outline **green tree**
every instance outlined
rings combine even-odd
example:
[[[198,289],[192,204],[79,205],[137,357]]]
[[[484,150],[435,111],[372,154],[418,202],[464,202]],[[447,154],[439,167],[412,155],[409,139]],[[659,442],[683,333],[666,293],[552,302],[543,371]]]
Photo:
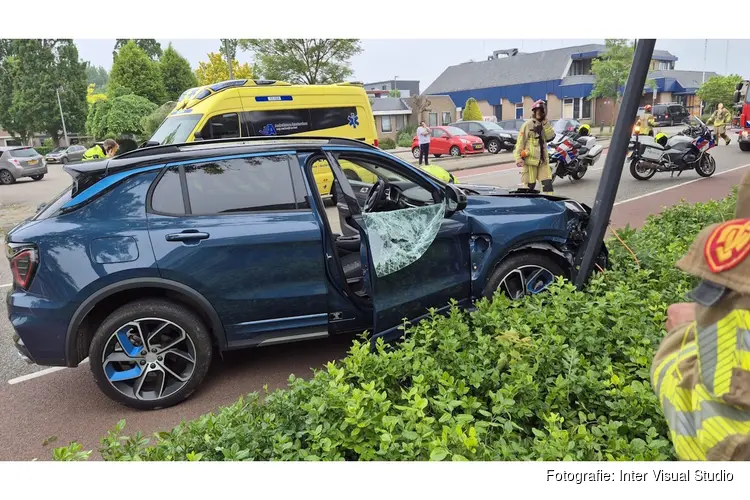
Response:
[[[325,84],[343,81],[354,73],[349,65],[352,57],[362,52],[361,43],[359,39],[249,39],[239,41],[239,46],[247,50],[252,50],[263,78],[286,81],[299,84]]]
[[[95,89],[98,93],[102,93],[106,92],[106,88],[109,80],[109,75],[105,68],[101,66],[93,66],[89,63],[87,63],[86,70],[88,84],[95,84]]]
[[[87,129],[89,133],[99,139],[110,137],[118,137],[132,134],[138,136],[145,135],[142,123],[143,119],[157,109],[156,105],[144,97],[132,94],[128,94],[111,99],[96,102],[91,108],[87,122]]]
[[[595,77],[595,83],[589,98],[593,99],[599,97],[613,100],[614,105],[613,122],[617,114],[622,95],[622,91],[625,87],[632,63],[634,51],[632,45],[625,39],[607,39],[605,43],[607,48],[606,52],[599,58],[592,60],[592,72]]]
[[[469,98],[466,102],[464,107],[463,114],[463,121],[482,121],[483,117],[481,111],[477,102],[475,98]]]
[[[141,119],[141,127],[143,135],[147,137],[151,137],[175,107],[176,103],[177,102],[171,101],[164,104]],[[166,57],[166,50],[165,55]]]
[[[66,128],[69,133],[84,130],[87,111],[87,79],[86,70],[87,64],[79,59],[79,54],[76,46],[70,39],[60,44],[57,49],[57,65],[58,81],[60,85],[60,101],[64,115]],[[62,128],[59,112],[53,112],[47,120],[45,131],[57,142],[59,132]]]
[[[162,104],[166,99],[166,92],[158,64],[150,59],[145,51],[137,46],[135,42],[131,41],[121,47],[119,54],[115,59],[110,73],[109,92],[110,97],[126,95],[126,91],[145,98],[156,104]]]
[[[113,56],[116,59],[120,50],[130,42],[133,42],[141,49],[153,60],[158,60],[162,55],[161,44],[154,39],[117,39],[114,48]]]
[[[723,103],[726,108],[731,110],[733,106],[733,98],[736,85],[742,81],[742,77],[735,74],[725,76],[713,76],[703,83],[695,94],[704,101],[706,112],[711,112],[716,108],[719,103]]]
[[[199,66],[195,73],[198,81],[198,85],[208,85],[230,79],[228,66],[220,53],[208,53],[209,62],[199,62]],[[233,79],[252,79],[254,74],[250,66],[246,63],[241,64],[235,60],[233,62]]]
[[[393,89],[389,91],[389,96],[393,98],[399,98],[401,97],[401,93],[400,90],[396,89]]]
[[[190,66],[189,62],[183,57],[169,44],[162,56],[159,63],[166,93],[166,97],[170,100],[176,100],[186,90],[198,85],[197,79]]]

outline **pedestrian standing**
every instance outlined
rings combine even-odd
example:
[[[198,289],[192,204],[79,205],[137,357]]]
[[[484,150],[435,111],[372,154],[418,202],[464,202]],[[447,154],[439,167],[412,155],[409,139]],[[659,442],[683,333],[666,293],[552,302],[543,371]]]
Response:
[[[430,143],[431,137],[431,130],[424,121],[421,121],[419,126],[417,130],[417,134],[419,149],[419,164],[421,167],[423,158],[425,165],[429,165],[429,159],[428,161]]]

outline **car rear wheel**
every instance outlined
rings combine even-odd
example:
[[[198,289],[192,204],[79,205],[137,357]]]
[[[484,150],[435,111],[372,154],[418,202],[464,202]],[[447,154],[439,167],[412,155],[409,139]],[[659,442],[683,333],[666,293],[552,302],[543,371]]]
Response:
[[[208,330],[199,317],[187,308],[168,301],[156,299],[146,299],[127,304],[114,311],[96,330],[89,351],[91,370],[100,389],[112,399],[126,406],[143,410],[151,410],[172,406],[184,400],[192,394],[205,377],[212,359],[212,342]]]
[[[43,179],[44,178],[44,174],[41,174],[32,176],[31,177],[34,181],[38,181]]]
[[[413,157],[416,159],[419,159],[420,155],[420,148],[418,147],[414,147],[412,150]]]
[[[10,172],[6,170],[0,170],[0,184],[7,185],[13,184],[16,180]]]
[[[452,146],[449,151],[450,155],[454,157],[457,157],[461,155],[460,148],[456,146]]]
[[[564,271],[553,257],[537,252],[518,252],[500,263],[488,281],[483,292],[483,297],[492,298],[496,292],[503,293],[512,300],[520,299],[528,295],[534,295],[544,291],[553,283],[558,276],[566,276]]]
[[[750,151],[750,142],[739,142],[739,146],[741,151],[746,152]]]
[[[63,164],[67,164],[69,160],[68,159],[67,157],[62,157],[61,162]]]
[[[489,153],[495,154],[499,153],[500,149],[500,145],[499,141],[493,139],[489,141],[487,145],[487,149]]]
[[[443,155],[441,154],[434,154],[435,159],[436,158],[439,158]]]

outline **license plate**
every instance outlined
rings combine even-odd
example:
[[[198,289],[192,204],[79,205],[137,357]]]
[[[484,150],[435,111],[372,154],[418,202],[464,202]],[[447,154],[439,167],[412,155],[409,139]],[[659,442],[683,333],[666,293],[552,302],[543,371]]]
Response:
[[[29,162],[28,160],[28,165],[34,165],[38,163],[38,160],[30,160]]]
[[[473,148],[477,150],[482,149],[482,145],[478,144],[475,144]]]

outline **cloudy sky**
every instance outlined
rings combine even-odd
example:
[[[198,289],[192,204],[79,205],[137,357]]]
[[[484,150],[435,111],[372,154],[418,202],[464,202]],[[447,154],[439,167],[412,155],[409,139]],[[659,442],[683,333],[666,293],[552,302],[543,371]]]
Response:
[[[396,40],[364,39],[362,53],[351,61],[355,74],[354,79],[366,82],[391,79],[420,80],[420,89],[425,90],[446,67],[471,60],[483,60],[496,49],[519,48],[524,53],[589,43],[603,43],[603,40],[592,39],[582,40],[532,40],[478,39],[434,40]],[[710,39],[708,45],[705,70],[722,74],[736,73],[750,79],[750,40],[728,40]],[[657,40],[656,48],[669,51],[678,57],[676,69],[702,71],[703,65],[705,40],[665,40]],[[219,51],[219,39],[160,39],[163,49],[171,42],[174,48],[190,61],[194,69],[200,60],[206,60],[206,53]],[[112,63],[112,50],[115,40],[76,39],[81,58],[109,69]],[[252,53],[240,53],[237,58],[242,62],[252,62]]]

